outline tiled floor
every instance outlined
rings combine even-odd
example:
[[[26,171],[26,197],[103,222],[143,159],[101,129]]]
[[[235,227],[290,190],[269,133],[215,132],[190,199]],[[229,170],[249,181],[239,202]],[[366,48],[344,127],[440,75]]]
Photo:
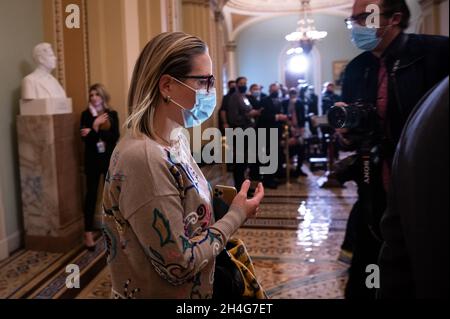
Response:
[[[347,276],[347,267],[337,261],[344,235],[348,214],[355,200],[355,195],[353,186],[343,190],[335,190],[331,197],[328,190],[319,189],[314,183],[316,175],[308,178],[301,178],[300,183],[292,186],[289,190],[284,186],[275,191],[268,190],[262,208],[260,218],[265,220],[265,224],[254,221],[251,229],[246,227],[240,230],[237,235],[247,244],[249,252],[253,258],[261,283],[271,298],[296,299],[331,299],[342,298]],[[310,196],[303,196],[307,188]]]
[[[235,235],[244,241],[255,265],[258,277],[270,298],[297,299],[342,299],[347,276],[347,266],[337,261],[349,212],[356,198],[355,186],[351,184],[344,189],[320,189],[316,182],[319,176],[311,174],[308,178],[303,177],[296,181],[292,181],[291,186],[283,185],[276,190],[267,190],[258,218],[247,222]],[[59,255],[23,251],[8,261],[0,263],[0,298],[11,296],[17,288],[33,278],[51,264],[57,262]],[[111,286],[108,271],[104,269],[78,294],[78,298],[89,299],[98,299],[109,298]],[[204,168],[205,175],[212,185],[225,183],[230,184],[230,177],[219,173],[217,168]]]

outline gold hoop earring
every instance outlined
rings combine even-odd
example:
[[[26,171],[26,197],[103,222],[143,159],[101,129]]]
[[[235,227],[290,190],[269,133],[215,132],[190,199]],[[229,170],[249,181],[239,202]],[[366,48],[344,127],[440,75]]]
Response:
[[[165,103],[167,103],[167,104],[171,102],[171,98],[172,97],[168,96],[164,98]]]

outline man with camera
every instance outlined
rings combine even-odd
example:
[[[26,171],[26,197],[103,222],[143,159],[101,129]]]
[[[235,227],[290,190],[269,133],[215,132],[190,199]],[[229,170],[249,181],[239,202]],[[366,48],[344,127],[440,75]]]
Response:
[[[364,52],[349,63],[344,76],[342,97],[343,103],[331,109],[329,113],[329,121],[337,130],[342,147],[348,150],[356,150],[360,158],[356,162],[360,173],[357,177],[359,209],[353,211],[355,240],[352,263],[349,272],[349,279],[346,289],[346,298],[375,298],[375,290],[366,287],[367,266],[376,264],[383,239],[380,233],[379,224],[386,207],[386,195],[389,189],[392,159],[402,131],[410,113],[422,97],[433,87],[448,75],[448,37],[411,34],[403,33],[409,24],[410,12],[405,0],[355,0],[352,16],[346,19],[347,26],[351,31],[353,43]]]

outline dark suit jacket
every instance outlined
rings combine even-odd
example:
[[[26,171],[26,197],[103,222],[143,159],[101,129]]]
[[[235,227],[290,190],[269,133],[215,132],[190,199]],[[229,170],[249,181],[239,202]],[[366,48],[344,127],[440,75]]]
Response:
[[[273,99],[270,96],[265,98],[261,102],[261,108],[263,109],[261,113],[261,117],[259,118],[258,127],[265,128],[281,128],[281,123],[276,121],[276,114],[283,114],[283,108],[281,100],[275,104]]]
[[[241,128],[245,129],[252,126],[252,122],[250,117],[248,113],[252,110],[252,106],[245,95],[244,96],[237,92],[230,96],[227,108],[227,117],[228,123],[231,128]],[[248,104],[247,106],[246,101]]]
[[[381,224],[382,233],[385,240],[380,256],[381,287],[377,294],[381,298],[449,298],[449,147],[449,78],[447,77],[432,93],[415,108],[402,133],[392,167],[392,181],[387,209]]]
[[[305,126],[306,121],[305,112],[305,105],[298,98],[295,106],[297,118],[298,126],[300,128],[304,128]],[[290,101],[288,98],[287,100],[283,100],[282,104],[283,108],[283,112],[284,114],[291,115],[292,114],[288,114],[288,110]]]
[[[306,100],[307,100],[308,108],[308,114],[313,113],[314,115],[318,115],[318,96],[315,94],[308,96]]]
[[[116,111],[107,111],[111,123],[111,127],[109,131],[101,130],[95,132],[92,128],[95,120],[88,108],[88,110],[83,111],[81,118],[80,128],[90,128],[91,132],[87,136],[83,138],[85,145],[85,153],[84,160],[85,172],[86,174],[99,172],[104,173],[106,172],[109,166],[109,162],[114,149],[120,137],[118,115]],[[97,144],[101,139],[106,145],[106,152],[100,155],[97,150]]]

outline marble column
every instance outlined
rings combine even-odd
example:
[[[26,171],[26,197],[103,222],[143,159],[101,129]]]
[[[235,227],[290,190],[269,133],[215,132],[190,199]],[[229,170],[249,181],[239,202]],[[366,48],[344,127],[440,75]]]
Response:
[[[228,70],[228,74],[230,81],[231,79],[235,79],[239,76],[237,73],[236,55],[237,43],[234,41],[230,41],[232,42],[228,42],[227,47],[226,45],[228,57],[228,65],[227,63]]]
[[[21,182],[22,204],[24,218],[25,238],[25,249],[53,252],[67,252],[81,242],[83,228],[82,197],[79,170],[80,165],[79,156],[79,146],[77,125],[78,117],[74,114],[66,114],[62,115],[18,116],[17,121],[20,172]]]

